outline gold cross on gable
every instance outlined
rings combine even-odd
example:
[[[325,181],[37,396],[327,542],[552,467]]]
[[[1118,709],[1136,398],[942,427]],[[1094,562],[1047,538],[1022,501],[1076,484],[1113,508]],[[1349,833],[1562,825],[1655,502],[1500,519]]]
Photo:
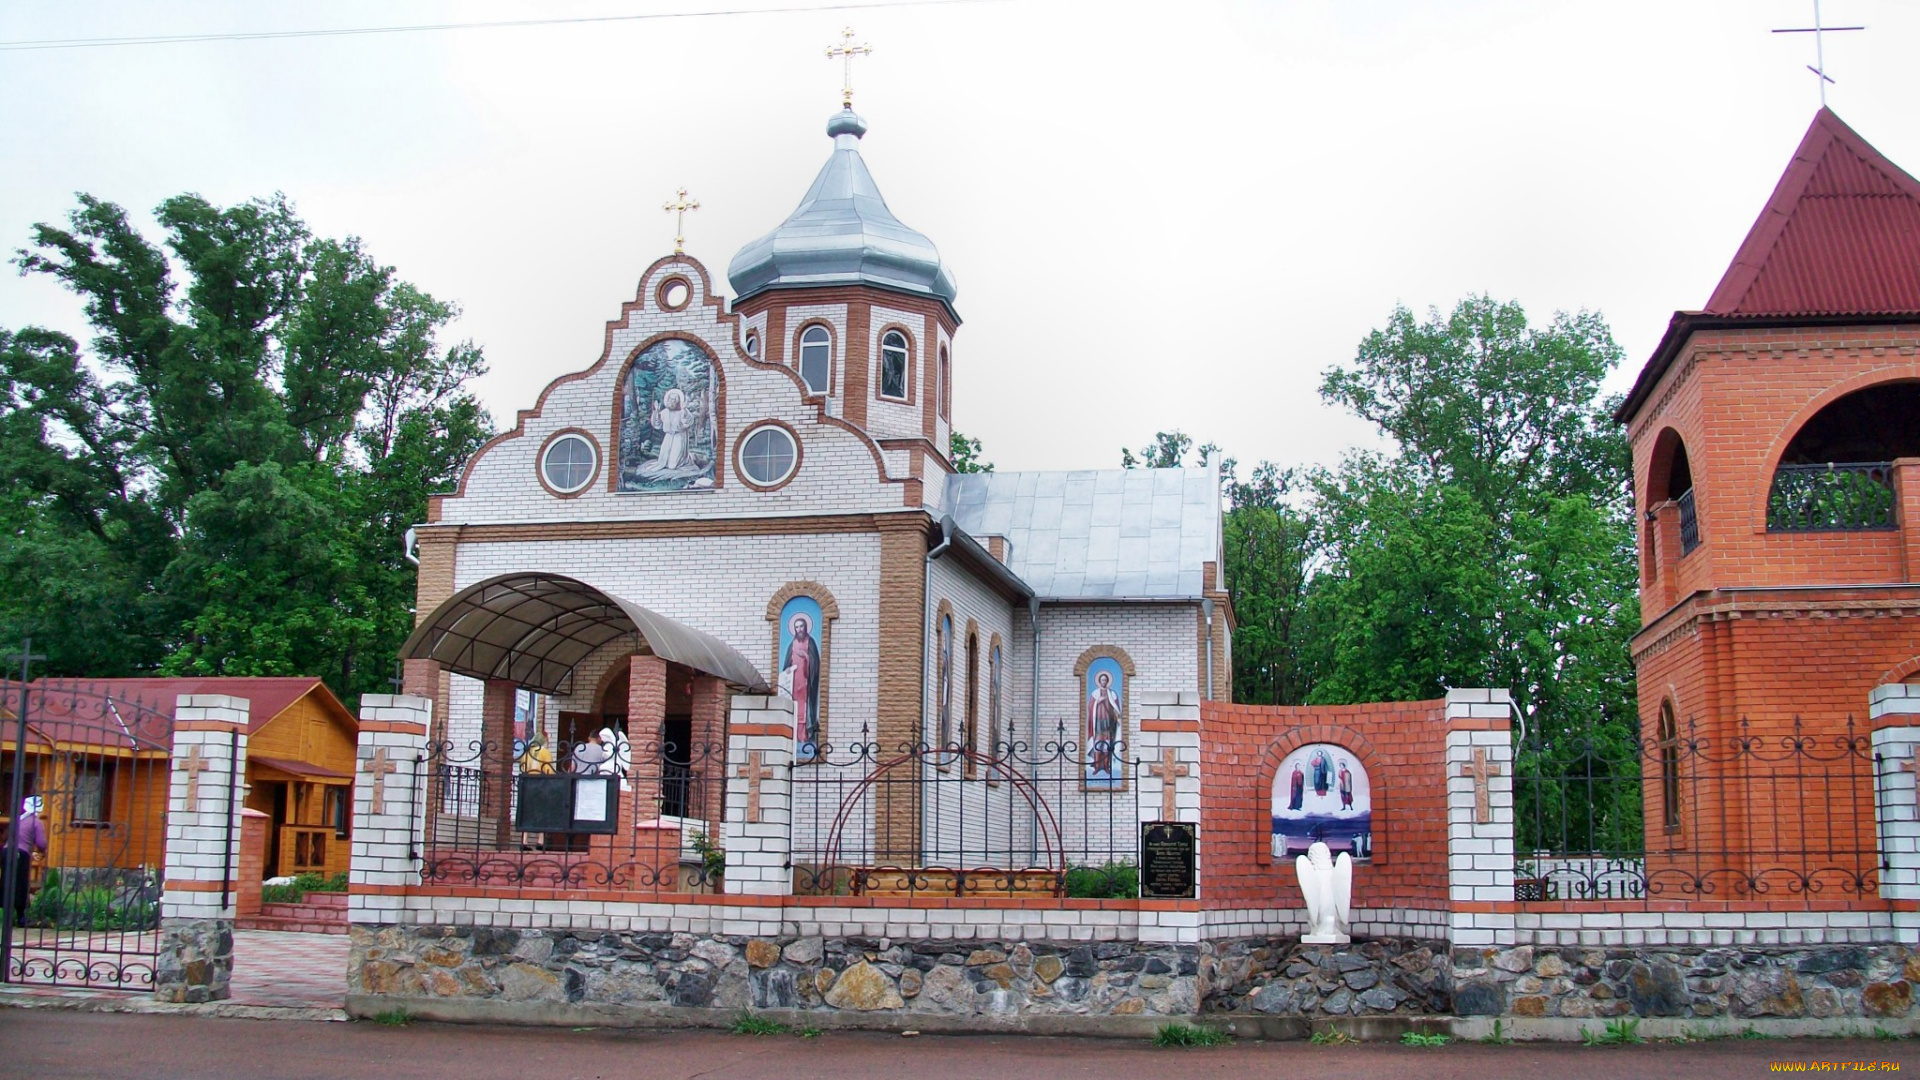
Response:
[[[369,764],[369,770],[373,775],[369,803],[369,814],[376,815],[385,813],[385,776],[397,772],[397,764],[388,757],[387,748],[378,748]]]
[[[851,61],[855,55],[872,55],[873,48],[867,44],[853,45],[855,32],[849,27],[842,30],[842,44],[826,48],[826,56],[830,59],[839,58],[843,59],[843,105],[850,108],[853,94],[851,83]]]
[[[1166,746],[1162,751],[1160,761],[1149,766],[1149,773],[1162,779],[1162,800],[1161,821],[1178,821],[1175,803],[1178,779],[1191,775],[1191,769],[1178,761],[1176,749]]]
[[[697,199],[689,200],[687,188],[678,188],[676,200],[665,203],[663,207],[664,212],[676,213],[675,255],[683,254],[684,238],[684,214],[689,211],[699,210],[700,204]]]
[[[761,781],[774,778],[774,771],[764,764],[764,752],[756,750],[748,752],[748,760],[737,768],[734,775],[747,781],[747,821],[751,823],[759,823],[761,818]]]
[[[1473,778],[1475,785],[1475,812],[1476,822],[1482,824],[1491,823],[1493,819],[1490,801],[1489,781],[1502,773],[1498,763],[1489,763],[1485,747],[1475,747],[1473,762],[1461,766],[1461,776]]]
[[[180,762],[180,769],[187,774],[187,781],[185,797],[185,811],[197,813],[199,797],[199,774],[211,768],[212,763],[202,758],[202,747],[197,743],[190,747],[189,754]]]

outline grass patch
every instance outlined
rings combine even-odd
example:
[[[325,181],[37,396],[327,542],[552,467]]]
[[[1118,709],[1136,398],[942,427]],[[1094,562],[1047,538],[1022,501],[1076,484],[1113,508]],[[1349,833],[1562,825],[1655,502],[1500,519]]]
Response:
[[[1639,1022],[1638,1018],[1620,1018],[1607,1021],[1603,1030],[1599,1032],[1583,1027],[1581,1032],[1583,1044],[1589,1046],[1629,1045],[1645,1043],[1645,1039],[1637,1033]]]
[[[1482,1037],[1479,1041],[1484,1044],[1493,1045],[1509,1045],[1513,1040],[1505,1035],[1501,1018],[1495,1018],[1492,1031],[1487,1035]]]
[[[823,1033],[820,1027],[811,1025],[800,1029],[796,1033],[801,1039],[811,1039],[820,1037]]]
[[[1751,1024],[1741,1030],[1736,1037],[1745,1040],[1766,1040],[1783,1038],[1783,1036],[1759,1031]]]
[[[1314,1045],[1348,1045],[1357,1042],[1354,1038],[1343,1030],[1329,1027],[1316,1030],[1311,1034],[1309,1041]]]
[[[1889,1030],[1883,1026],[1877,1025],[1873,1029],[1872,1038],[1884,1041],[1897,1041],[1903,1037],[1899,1034]]]
[[[1162,1026],[1153,1038],[1153,1045],[1160,1047],[1204,1047],[1230,1044],[1234,1041],[1231,1036],[1219,1030],[1209,1027],[1173,1022]]]
[[[735,1018],[729,1028],[730,1033],[738,1035],[765,1036],[791,1033],[793,1029],[786,1023],[754,1015],[748,1012],[742,1011]]]
[[[401,1027],[410,1026],[414,1019],[411,1013],[403,1008],[396,1008],[375,1014],[372,1018],[375,1022],[384,1026],[395,1027]]]
[[[1404,1045],[1420,1047],[1438,1047],[1447,1045],[1450,1041],[1449,1035],[1435,1033],[1427,1034],[1414,1031],[1409,1031],[1404,1033],[1400,1041]]]

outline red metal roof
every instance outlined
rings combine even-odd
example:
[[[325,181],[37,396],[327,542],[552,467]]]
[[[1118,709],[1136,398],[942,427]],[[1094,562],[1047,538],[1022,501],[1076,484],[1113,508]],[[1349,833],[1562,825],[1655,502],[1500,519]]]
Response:
[[[1920,313],[1920,182],[1892,163],[1828,109],[1819,110],[1775,191],[1702,311],[1722,316],[1875,315]]]
[[[1632,420],[1694,330],[1745,325],[1801,326],[1920,321],[1920,182],[1882,155],[1827,108],[1820,108],[1774,191],[1705,306],[1700,311],[1678,311],[1614,418],[1623,424]]]
[[[32,741],[125,743],[124,749],[171,743],[173,714],[180,695],[222,695],[249,700],[249,734],[258,730],[307,695],[317,692],[328,705],[351,724],[352,716],[318,677],[208,677],[204,678],[136,678],[93,680],[48,680],[33,684],[36,695],[28,715]],[[7,696],[18,694],[18,683],[7,683]],[[11,730],[0,730],[0,742],[11,739]],[[139,709],[114,707],[114,702],[144,707]],[[14,715],[9,705],[6,716]]]

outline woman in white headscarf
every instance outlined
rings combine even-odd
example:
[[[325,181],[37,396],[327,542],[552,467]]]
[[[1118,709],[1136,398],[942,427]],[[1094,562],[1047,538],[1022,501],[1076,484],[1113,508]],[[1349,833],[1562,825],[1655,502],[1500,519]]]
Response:
[[[42,801],[38,796],[29,796],[24,801],[17,820],[7,834],[10,839],[6,853],[8,866],[12,875],[12,893],[8,898],[8,911],[16,926],[24,926],[29,894],[29,880],[33,858],[46,853],[48,846],[47,831],[41,819]]]

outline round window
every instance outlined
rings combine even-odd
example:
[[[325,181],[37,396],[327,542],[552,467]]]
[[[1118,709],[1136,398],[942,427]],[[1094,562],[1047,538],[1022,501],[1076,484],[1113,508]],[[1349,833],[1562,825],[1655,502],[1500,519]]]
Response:
[[[749,433],[741,445],[741,467],[749,481],[762,486],[770,486],[781,483],[791,475],[797,463],[797,449],[793,437],[784,428],[768,425],[756,429]]]
[[[542,462],[543,474],[549,486],[562,493],[569,493],[580,490],[590,481],[595,469],[595,452],[591,444],[582,436],[569,434],[556,439],[548,446]]]
[[[755,359],[759,358],[759,340],[756,333],[749,331],[745,336],[745,350],[748,356]]]

